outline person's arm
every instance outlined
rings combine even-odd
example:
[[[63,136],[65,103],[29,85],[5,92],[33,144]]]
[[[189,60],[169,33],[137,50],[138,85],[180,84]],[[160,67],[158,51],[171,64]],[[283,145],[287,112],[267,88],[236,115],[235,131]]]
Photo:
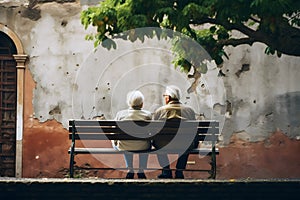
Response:
[[[152,118],[154,119],[152,120],[158,120],[160,115],[158,111],[157,111],[155,112],[154,113]]]
[[[192,110],[192,119],[190,120],[196,120],[196,112],[195,114],[194,110]]]

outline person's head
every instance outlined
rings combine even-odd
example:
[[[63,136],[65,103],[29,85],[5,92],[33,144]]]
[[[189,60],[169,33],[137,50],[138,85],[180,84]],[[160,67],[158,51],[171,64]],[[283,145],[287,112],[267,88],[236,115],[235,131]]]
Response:
[[[135,107],[142,108],[143,106],[144,99],[144,95],[139,91],[137,90],[136,90],[129,92],[127,95],[127,103],[129,107]]]
[[[181,91],[178,87],[174,85],[169,85],[171,86],[167,86],[164,94],[165,102],[168,103],[171,101],[175,100],[179,101],[181,97]]]

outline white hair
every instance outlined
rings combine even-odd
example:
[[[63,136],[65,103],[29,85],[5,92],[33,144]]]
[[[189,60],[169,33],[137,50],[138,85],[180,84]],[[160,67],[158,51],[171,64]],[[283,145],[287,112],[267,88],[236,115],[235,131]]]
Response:
[[[166,89],[165,94],[169,96],[173,99],[177,99],[180,100],[181,96],[181,91],[178,87],[174,85],[169,85],[171,86],[167,86]]]
[[[144,96],[140,91],[136,90],[132,91],[127,94],[127,102],[128,106],[132,107],[137,106],[141,106],[143,104],[144,100]]]

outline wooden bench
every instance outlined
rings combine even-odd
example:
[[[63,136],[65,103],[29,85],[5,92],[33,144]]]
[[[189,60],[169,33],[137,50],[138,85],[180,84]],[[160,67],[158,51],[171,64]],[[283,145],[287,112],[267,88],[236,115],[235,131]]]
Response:
[[[73,178],[74,174],[74,159],[76,154],[113,154],[136,153],[142,153],[157,154],[161,153],[174,154],[183,153],[194,140],[197,144],[195,148],[185,153],[198,154],[205,156],[210,156],[210,169],[203,169],[189,170],[192,171],[204,171],[210,174],[209,178],[216,179],[216,155],[220,153],[215,146],[218,140],[219,132],[219,121],[202,121],[196,120],[182,121],[178,120],[164,121],[123,121],[101,120],[73,120],[69,120],[69,138],[72,142],[68,152],[70,155],[70,177]],[[152,140],[155,139],[168,139],[171,141],[166,147],[159,150],[153,149],[146,151],[119,151],[112,148],[103,147],[91,148],[87,146],[81,147],[76,147],[76,141],[84,142],[86,140],[96,141],[100,140],[104,141],[117,140]],[[116,169],[118,168],[88,168],[89,169],[99,170],[106,169]],[[144,170],[149,170],[154,168],[147,168]],[[86,168],[79,168],[82,169],[88,169]]]

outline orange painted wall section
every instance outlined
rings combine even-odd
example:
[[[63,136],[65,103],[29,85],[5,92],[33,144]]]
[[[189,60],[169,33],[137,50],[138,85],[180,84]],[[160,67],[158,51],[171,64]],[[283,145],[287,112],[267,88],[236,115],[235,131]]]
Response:
[[[220,155],[217,156],[217,179],[231,179],[260,178],[264,179],[271,178],[300,178],[300,162],[299,155],[296,153],[300,151],[300,142],[295,140],[290,139],[280,132],[276,132],[268,140],[261,142],[251,143],[238,140],[232,139],[232,143],[225,147],[220,147]],[[23,177],[54,178],[58,177],[63,178],[68,177],[69,157],[68,150],[70,143],[68,139],[68,133],[65,129],[61,128],[60,124],[54,121],[50,121],[43,124],[37,124],[31,128],[26,128],[26,133],[23,145],[24,149],[23,164]],[[109,171],[80,171],[78,177],[120,178],[124,178],[126,172],[122,171]],[[103,167],[106,166],[93,156],[87,155],[75,155],[76,165],[88,167]],[[189,156],[189,161],[195,161],[195,165],[188,165],[188,168],[194,168],[208,166],[207,162],[208,158],[201,158],[196,155]],[[101,155],[107,159],[116,163],[115,165],[124,166],[124,161],[122,156],[118,155]],[[185,172],[186,178],[207,178],[209,174],[196,172]],[[153,166],[158,166],[156,156],[151,155],[147,164]],[[159,172],[154,171],[147,173],[147,178],[156,178]]]

